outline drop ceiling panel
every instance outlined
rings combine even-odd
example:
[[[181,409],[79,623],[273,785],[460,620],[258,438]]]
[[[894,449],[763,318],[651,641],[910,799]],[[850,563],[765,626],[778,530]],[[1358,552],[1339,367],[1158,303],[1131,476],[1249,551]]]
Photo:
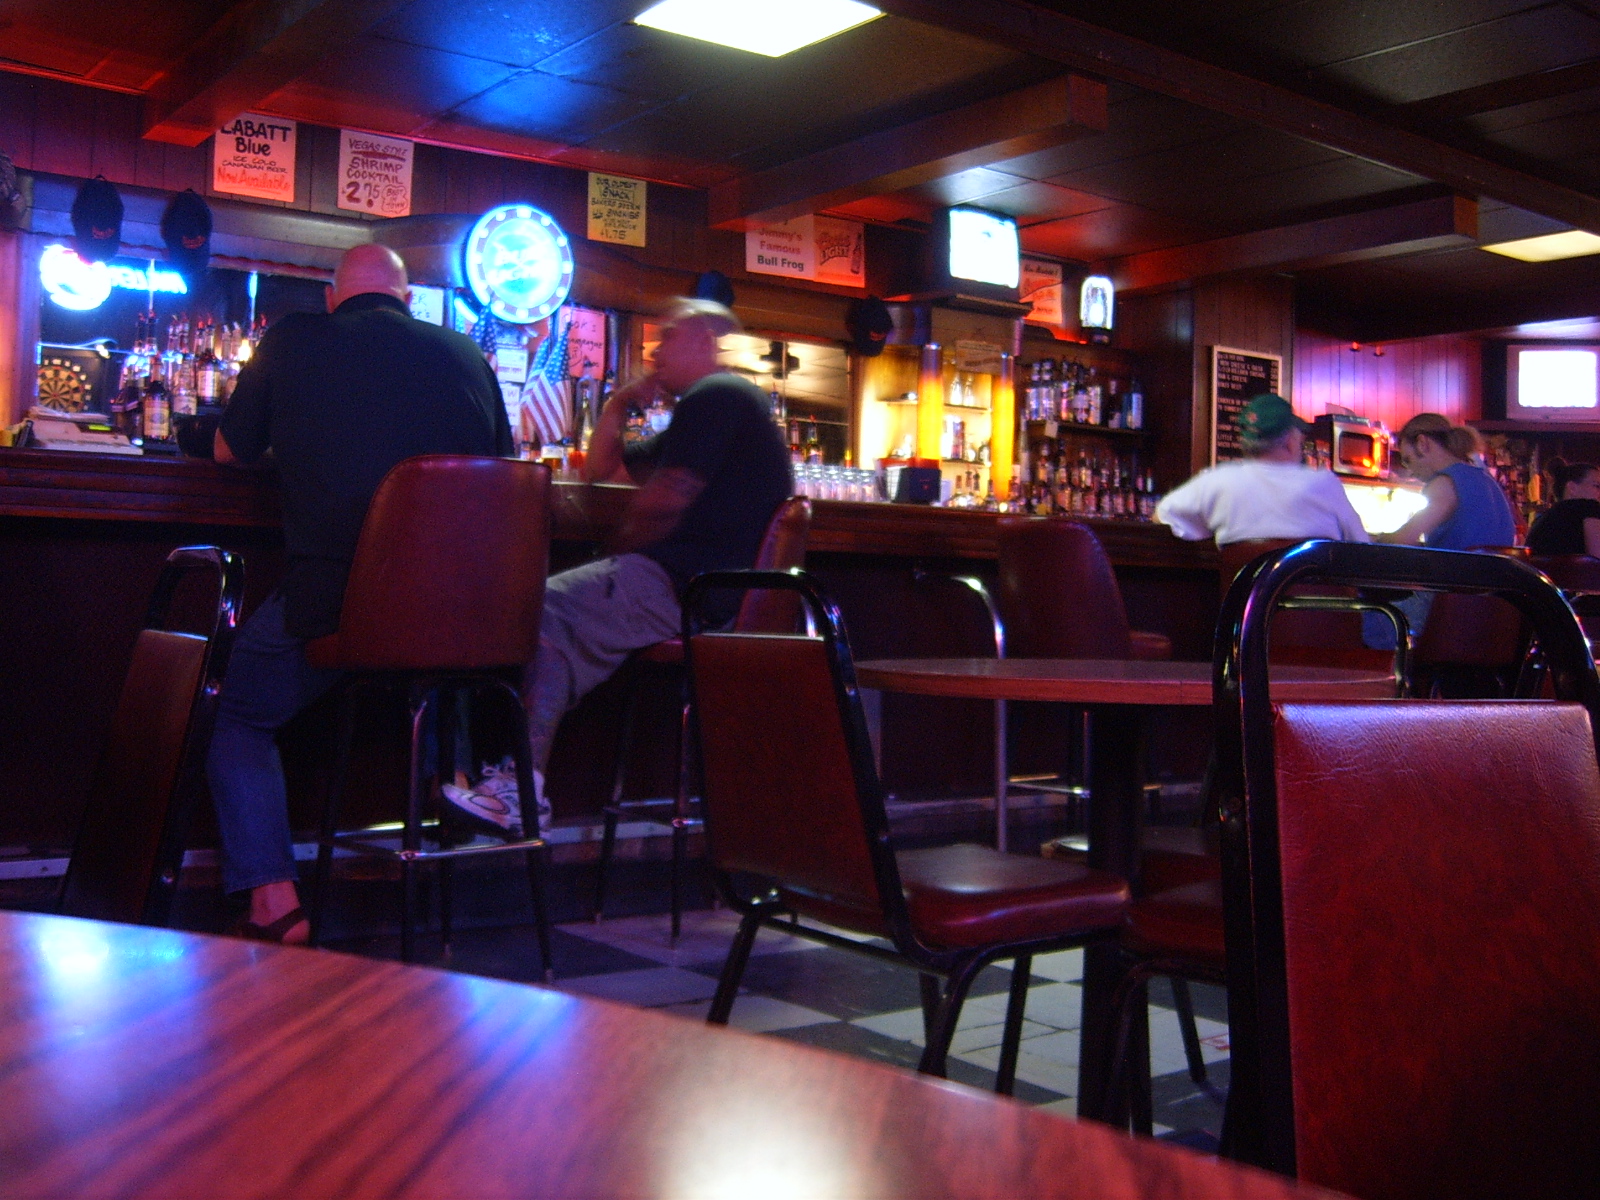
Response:
[[[538,62],[540,71],[661,100],[673,99],[717,86],[744,75],[765,70],[772,60],[748,52],[707,43],[629,23],[620,23],[609,27]]]
[[[450,109],[447,118],[504,133],[570,143],[583,144],[600,131],[633,117],[649,106],[650,102],[637,96],[531,70],[515,74],[502,83]]]
[[[360,39],[351,54],[324,61],[317,69],[274,95],[265,106],[272,111],[326,124],[404,133],[419,129],[435,116],[514,77],[518,69],[500,64],[371,36]]]
[[[454,53],[520,66],[529,67],[612,24],[631,19],[648,4],[643,0],[416,0],[378,26],[373,32],[391,38]]]
[[[1600,20],[1581,14],[1564,5],[1550,4],[1464,29],[1459,32],[1403,45],[1315,71],[1315,76],[1344,85],[1392,103],[1406,103],[1586,60],[1600,54]]]

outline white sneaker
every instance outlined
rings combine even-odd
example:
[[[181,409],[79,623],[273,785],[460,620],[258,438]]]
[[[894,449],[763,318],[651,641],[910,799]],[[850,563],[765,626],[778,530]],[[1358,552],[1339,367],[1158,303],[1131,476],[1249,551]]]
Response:
[[[522,836],[521,808],[514,763],[509,756],[499,764],[483,764],[480,780],[469,789],[446,783],[440,788],[444,796],[460,812],[480,822],[486,823],[514,837]],[[540,834],[547,832],[550,826],[550,805],[544,794],[544,778],[542,772],[535,770],[533,775]]]

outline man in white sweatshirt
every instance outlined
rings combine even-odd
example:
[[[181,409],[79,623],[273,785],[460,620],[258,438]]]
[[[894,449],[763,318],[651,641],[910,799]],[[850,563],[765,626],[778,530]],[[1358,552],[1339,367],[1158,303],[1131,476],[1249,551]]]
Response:
[[[1245,458],[1209,467],[1166,496],[1156,508],[1155,519],[1170,526],[1178,537],[1188,540],[1214,538],[1218,545],[1255,539],[1322,538],[1366,542],[1370,540],[1337,477],[1331,471],[1309,468],[1302,463],[1305,435],[1312,427],[1295,415],[1287,400],[1270,392],[1253,398],[1242,408],[1238,422]]]

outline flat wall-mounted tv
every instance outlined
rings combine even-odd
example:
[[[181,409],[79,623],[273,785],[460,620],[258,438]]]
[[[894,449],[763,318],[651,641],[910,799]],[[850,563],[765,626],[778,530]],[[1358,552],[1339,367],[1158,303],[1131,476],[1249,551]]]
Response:
[[[1600,345],[1574,343],[1510,344],[1506,346],[1506,415],[1507,419],[1556,423],[1566,422],[1600,423]]]
[[[1016,219],[1002,214],[972,207],[958,207],[944,210],[936,218],[930,239],[932,257],[930,282],[935,289],[991,299],[1015,302],[1018,298],[1020,281],[1020,246]]]

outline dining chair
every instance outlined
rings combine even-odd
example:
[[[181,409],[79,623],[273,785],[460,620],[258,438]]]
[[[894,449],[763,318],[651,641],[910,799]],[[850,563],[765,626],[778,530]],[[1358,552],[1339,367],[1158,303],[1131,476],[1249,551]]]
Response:
[[[214,724],[221,681],[225,673],[243,601],[244,567],[239,555],[213,546],[175,548],[167,557],[153,593],[112,718],[110,730],[93,775],[87,804],[62,884],[58,910],[66,915],[152,925],[169,924],[195,805],[203,790],[204,765]],[[203,634],[166,629],[175,592],[185,576],[198,570],[215,576],[216,596]]]
[[[448,893],[451,863],[461,856],[513,852],[525,854],[541,963],[546,979],[552,972],[549,919],[544,878],[547,847],[536,825],[519,837],[462,840],[448,825],[428,816],[430,764],[423,759],[430,727],[437,733],[438,772],[447,779],[454,771],[454,720],[439,719],[441,708],[476,695],[494,696],[511,708],[511,748],[525,820],[535,820],[533,768],[521,691],[524,670],[535,660],[547,573],[551,518],[549,469],[542,464],[511,459],[428,454],[399,462],[381,481],[363,522],[342,604],[338,632],[307,643],[306,657],[313,666],[345,671],[337,764],[324,809],[312,894],[312,934],[318,940],[323,931],[332,858],[335,850],[397,862],[402,876],[401,949],[405,961],[414,958],[418,868],[429,862],[440,866],[441,893]],[[372,688],[405,690],[412,734],[407,791],[402,821],[340,832],[338,826],[359,694]],[[450,897],[442,894],[443,933],[449,942]]]
[[[926,1045],[918,1070],[942,1077],[963,1001],[981,969],[997,959],[1015,960],[995,1087],[1004,1094],[1012,1090],[1033,955],[1114,936],[1129,894],[1127,881],[1103,871],[971,845],[899,850],[893,843],[841,615],[804,572],[714,572],[692,581],[684,600],[684,629],[693,729],[700,754],[708,858],[721,895],[742,917],[707,1018],[713,1024],[727,1023],[757,933],[764,926],[912,968],[921,979]],[[816,636],[705,630],[699,617],[707,595],[728,588],[761,588],[796,595],[809,612]]]
[[[1600,773],[1596,761],[1600,682],[1580,627],[1561,593],[1525,563],[1494,555],[1318,542],[1262,559],[1233,585],[1219,627],[1216,687],[1232,1065],[1229,1155],[1371,1200],[1462,1200],[1593,1194],[1600,1167],[1593,1087],[1600,1076]],[[1268,694],[1265,613],[1290,586],[1317,581],[1367,586],[1410,586],[1498,598],[1515,608],[1538,636],[1553,700],[1423,701],[1274,704]]]
[[[603,918],[608,878],[614,855],[619,819],[635,815],[666,822],[671,830],[670,935],[674,942],[681,934],[682,882],[690,833],[703,825],[694,803],[683,646],[680,638],[671,638],[642,649],[631,656],[635,667],[663,674],[679,696],[678,747],[674,796],[667,798],[623,799],[629,767],[635,748],[642,679],[632,681],[624,706],[610,801],[603,809],[603,831],[592,917],[597,923]],[[754,565],[756,569],[781,570],[801,567],[804,561],[812,513],[811,500],[798,495],[781,503],[768,523]],[[756,590],[745,595],[732,627],[745,632],[793,632],[802,612],[794,597]]]

